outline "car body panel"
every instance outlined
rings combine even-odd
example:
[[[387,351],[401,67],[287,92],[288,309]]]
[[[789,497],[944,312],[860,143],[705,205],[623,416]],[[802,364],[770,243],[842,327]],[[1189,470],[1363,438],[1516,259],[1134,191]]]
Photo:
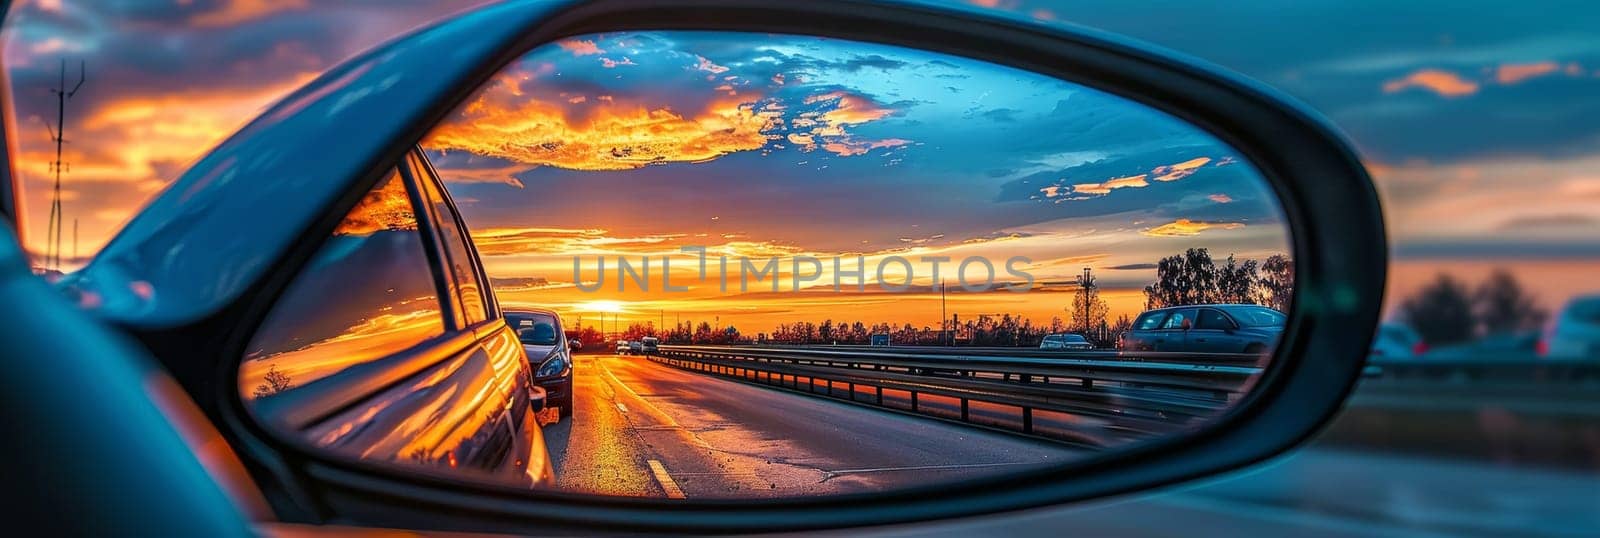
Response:
[[[1094,345],[1081,335],[1073,334],[1052,334],[1044,337],[1041,341],[1039,349],[1076,350],[1090,350],[1094,349]]]
[[[1552,320],[1543,344],[1543,357],[1551,359],[1577,359],[1600,360],[1600,296],[1582,296],[1570,300]]]
[[[1397,323],[1387,323],[1380,325],[1374,340],[1371,354],[1375,356],[1400,359],[1407,358],[1415,358],[1422,342],[1421,336],[1413,329],[1406,325]]]
[[[435,178],[401,170],[390,179],[406,188],[393,194],[407,197],[417,224],[410,230],[338,235],[324,242],[313,262],[306,264],[273,299],[270,313],[255,330],[239,375],[241,392],[254,387],[265,362],[290,374],[294,384],[263,394],[241,394],[252,417],[289,442],[313,452],[341,456],[366,463],[386,463],[444,476],[466,473],[484,481],[526,488],[553,480],[538,424],[529,418],[546,394],[532,385],[530,369],[517,336],[492,310],[490,320],[464,319],[455,315],[463,303],[446,300],[461,295],[461,272],[480,273],[481,264],[473,253],[449,266],[440,234],[456,232],[437,221],[454,212],[453,202],[444,197],[431,202],[421,194]],[[385,304],[383,311],[394,319],[347,312],[374,304],[349,283],[359,279],[375,280],[378,297],[395,293],[395,283],[421,289],[415,293],[434,295],[431,309],[407,313]],[[291,351],[261,357],[253,350],[285,342]],[[421,271],[398,271],[396,261],[416,259]],[[420,317],[434,320],[419,331],[407,329]],[[419,249],[404,259],[388,255],[397,249]],[[413,149],[405,159],[427,162],[419,150]],[[365,320],[348,328],[350,319]],[[420,209],[418,203],[440,206]]]

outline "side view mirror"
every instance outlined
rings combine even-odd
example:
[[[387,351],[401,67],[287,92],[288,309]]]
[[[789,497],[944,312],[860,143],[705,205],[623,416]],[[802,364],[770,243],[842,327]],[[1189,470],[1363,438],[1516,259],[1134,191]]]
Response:
[[[583,346],[581,341],[576,339],[567,339],[568,347],[569,351],[576,351],[581,350]]]
[[[1193,321],[1189,319],[1182,320],[1181,326],[1182,330],[1187,331],[1192,329],[1194,325]]]
[[[1350,147],[1317,117],[1273,91],[1208,65],[1114,36],[911,2],[710,0],[499,2],[442,21],[347,62],[279,102],[184,173],[68,283],[103,298],[98,314],[142,333],[232,441],[278,451],[251,466],[268,480],[319,494],[319,511],[370,526],[478,530],[460,515],[473,513],[512,533],[570,527],[703,534],[806,531],[1017,511],[1157,487],[1251,465],[1305,441],[1336,413],[1362,370],[1383,298],[1387,245],[1376,191]],[[781,442],[842,458],[875,448],[849,439],[884,437],[880,455],[933,452],[950,438],[984,436],[979,449],[952,451],[947,467],[973,470],[890,484],[900,472],[832,480],[820,495],[821,475],[883,465],[724,474],[698,445],[631,472],[655,498],[608,490],[505,489],[463,469],[470,451],[504,458],[512,428],[465,430],[477,417],[504,417],[505,399],[468,398],[464,389],[525,362],[399,345],[431,342],[502,351],[515,336],[473,331],[428,278],[408,278],[404,294],[378,287],[370,296],[412,308],[380,323],[292,324],[252,339],[283,343],[265,352],[205,331],[221,326],[257,326],[269,313],[346,314],[280,299],[323,254],[413,257],[426,276],[435,227],[384,224],[430,213],[392,210],[424,198],[431,178],[512,213],[564,220],[519,223],[497,238],[511,252],[567,284],[536,289],[540,303],[610,314],[613,338],[626,334],[616,321],[675,330],[648,360],[614,361],[609,384],[691,377],[698,388],[738,382],[749,399],[726,398],[733,417],[791,398],[846,399],[838,420],[789,424]],[[1230,302],[1211,283],[1224,248],[1271,257],[1289,279],[1250,278],[1251,292],[1288,316],[1280,338],[1259,353],[1212,353],[1161,340],[1129,343],[1140,350],[1064,354],[1034,349],[1044,335],[1070,332],[1105,341],[1151,310]],[[591,378],[528,389],[532,409],[584,410],[551,436],[609,435],[586,428],[688,409],[641,390],[614,391],[629,402],[594,406]],[[352,326],[390,346],[353,358],[339,334]],[[407,424],[437,425],[447,415],[449,429],[414,450]],[[237,366],[220,382],[213,357],[235,357]],[[927,428],[893,428],[874,420],[923,420]],[[768,469],[774,460],[757,452],[743,469]],[[339,290],[349,273],[329,273],[322,289]],[[560,440],[564,458],[594,447]],[[1221,392],[1216,405],[1173,404]],[[1049,327],[1071,303],[1071,327]],[[238,393],[218,399],[217,383],[237,383]],[[939,433],[922,438],[882,434],[913,429]],[[417,401],[433,413],[402,416]],[[829,439],[814,424],[839,424]],[[416,399],[409,389],[450,395]]]

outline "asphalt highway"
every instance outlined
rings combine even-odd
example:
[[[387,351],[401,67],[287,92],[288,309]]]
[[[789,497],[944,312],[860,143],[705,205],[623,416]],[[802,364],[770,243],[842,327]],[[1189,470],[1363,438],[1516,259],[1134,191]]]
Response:
[[[570,419],[555,421],[554,409],[540,415],[561,490],[611,495],[677,498],[720,498],[783,497],[892,490],[947,483],[967,478],[1026,471],[1031,467],[1054,465],[1086,453],[1065,445],[751,385],[660,365],[641,357],[578,354],[574,370],[575,414]]]

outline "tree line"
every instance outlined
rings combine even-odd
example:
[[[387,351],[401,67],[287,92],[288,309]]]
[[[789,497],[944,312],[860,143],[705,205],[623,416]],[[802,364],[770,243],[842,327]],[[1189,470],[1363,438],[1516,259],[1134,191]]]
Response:
[[[1108,306],[1099,293],[1093,277],[1087,269],[1080,279],[1071,305],[1064,308],[1068,318],[1053,317],[1049,324],[1037,324],[1023,316],[1008,313],[980,315],[966,320],[955,314],[942,328],[901,323],[821,320],[779,324],[772,332],[746,336],[734,327],[713,327],[709,322],[683,323],[660,331],[651,323],[632,323],[617,336],[628,341],[654,335],[669,344],[728,344],[751,343],[868,345],[875,334],[887,334],[895,345],[1037,346],[1046,334],[1079,333],[1097,347],[1113,347],[1119,335],[1131,328],[1132,321],[1126,313],[1110,321]],[[1261,304],[1286,311],[1293,286],[1293,266],[1287,256],[1278,254],[1259,262],[1250,259],[1238,260],[1231,254],[1222,264],[1213,261],[1207,248],[1193,248],[1184,253],[1163,258],[1156,264],[1157,280],[1145,288],[1146,308],[1211,303],[1236,303]]]
[[[1538,307],[1536,301],[1508,271],[1499,268],[1473,290],[1455,276],[1441,272],[1429,283],[1401,303],[1398,316],[1412,328],[1430,345],[1445,345],[1468,341],[1487,335],[1516,333],[1537,330],[1548,317],[1548,312]]]
[[[1259,304],[1284,312],[1288,310],[1294,284],[1293,264],[1285,254],[1275,254],[1258,263],[1254,259],[1237,260],[1230,254],[1223,263],[1216,263],[1206,248],[1190,248],[1185,253],[1162,258],[1157,264],[1157,280],[1143,289],[1146,299],[1146,309],[1198,304]]]

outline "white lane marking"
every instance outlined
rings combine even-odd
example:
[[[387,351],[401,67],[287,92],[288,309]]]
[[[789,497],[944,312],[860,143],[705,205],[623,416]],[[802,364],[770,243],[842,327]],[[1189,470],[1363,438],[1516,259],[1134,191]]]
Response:
[[[627,413],[628,411],[627,407],[622,403],[620,402],[615,402],[615,406],[623,413]]]
[[[662,463],[654,459],[647,460],[647,462],[656,480],[664,490],[668,498],[673,499],[685,499],[686,496],[669,474]]]
[[[1040,465],[1036,462],[1000,462],[998,463],[952,464],[896,467],[888,467],[832,470],[828,471],[836,474],[857,473],[892,472],[897,471],[936,470],[1011,466],[1028,465]]]

